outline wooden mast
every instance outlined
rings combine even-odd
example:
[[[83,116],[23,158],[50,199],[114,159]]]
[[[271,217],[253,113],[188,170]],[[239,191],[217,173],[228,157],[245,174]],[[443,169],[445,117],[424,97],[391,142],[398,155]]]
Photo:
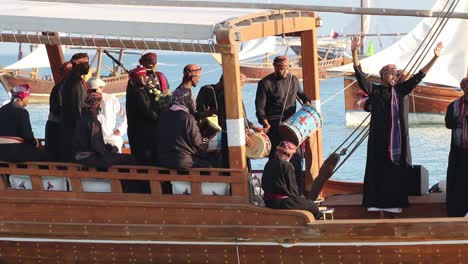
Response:
[[[321,112],[320,105],[320,97],[319,74],[318,62],[317,41],[317,29],[315,25],[312,29],[300,32],[302,47],[301,49],[303,61],[302,69],[303,73],[303,81],[304,91],[311,100],[312,101],[312,105],[319,113]],[[323,161],[322,146],[322,134],[321,129],[319,129],[312,133],[306,142],[305,161],[306,159],[306,173],[305,186],[309,188],[312,183],[314,178],[318,176],[319,169]]]
[[[240,78],[240,72],[237,43],[234,39],[234,31],[230,29],[221,29],[216,31],[217,43],[231,48],[226,49],[221,53],[223,74],[225,106],[226,106],[226,119],[229,155],[230,168],[235,169],[241,169],[243,172],[232,177],[245,177],[247,172],[247,167],[245,149],[245,133],[241,91]],[[247,180],[244,178],[246,183],[233,186],[233,193],[240,194],[245,198],[245,203],[249,202],[249,198]]]
[[[46,44],[45,46],[47,51],[50,65],[54,82],[55,84],[59,83],[62,79],[63,77],[59,72],[59,68],[64,62],[64,57],[62,47],[61,45],[50,45]],[[43,32],[43,35],[48,36],[58,36],[58,33],[50,32]]]
[[[96,71],[94,74],[94,77],[100,78],[101,76],[102,60],[102,48],[98,48],[96,51],[97,62]]]

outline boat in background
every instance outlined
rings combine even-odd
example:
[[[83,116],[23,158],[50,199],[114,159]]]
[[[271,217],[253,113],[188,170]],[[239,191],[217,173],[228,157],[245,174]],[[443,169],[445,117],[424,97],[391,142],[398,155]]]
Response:
[[[463,94],[459,86],[461,79],[467,76],[468,62],[468,49],[466,44],[468,40],[468,21],[461,19],[450,19],[436,39],[443,41],[444,49],[440,57],[426,76],[423,81],[409,96],[409,124],[439,124],[444,122],[444,116],[449,104]],[[405,68],[409,61],[413,60],[414,55],[419,55],[418,48],[426,39],[427,35],[434,35],[430,30],[433,24],[439,22],[434,18],[424,18],[414,29],[394,44],[370,57],[364,59],[360,61],[363,71],[369,75],[372,81],[379,83],[380,79],[378,71],[386,64],[392,63],[401,69]],[[363,110],[364,104],[363,95],[353,77],[349,76],[344,79],[346,124],[352,126],[360,124],[367,113]],[[349,64],[341,67],[329,69],[330,72],[343,72],[354,75],[353,65]],[[411,74],[415,73],[433,57],[432,46],[427,56],[415,69],[409,69]],[[445,1],[437,1],[432,9],[433,11],[442,10]],[[460,3],[457,7],[456,12],[468,12],[468,5]]]
[[[246,74],[247,81],[256,82],[275,71],[272,63],[274,57],[286,53],[291,49],[296,54],[290,57],[291,64],[290,73],[302,80],[302,70],[301,45],[300,40],[296,38],[291,38],[283,39],[278,43],[272,42],[271,39],[266,39],[262,42],[256,42],[254,46],[250,43],[241,45],[239,56],[241,73]],[[349,62],[350,60],[344,55],[343,51],[346,50],[347,42],[345,39],[334,39],[330,37],[326,37],[318,40],[319,72],[320,79],[325,79],[332,76],[326,72],[327,69],[337,67]]]
[[[22,84],[28,84],[31,88],[30,103],[48,103],[51,89],[54,85],[54,81],[52,75],[39,75],[39,68],[50,68],[50,66],[46,50],[44,45],[39,45],[30,53],[16,62],[0,70],[0,82],[3,86],[6,92],[9,93],[14,86]],[[129,75],[121,71],[116,67],[111,68],[102,64],[102,50],[97,48],[96,53],[90,62],[90,66],[96,62],[95,68],[91,68],[90,73],[87,77],[88,78],[92,76],[100,76],[106,83],[106,92],[119,96],[124,96],[126,89]],[[110,76],[101,76],[101,67],[104,67],[110,71]],[[123,49],[119,58],[121,62],[123,55]],[[30,71],[26,71],[23,69],[33,69]]]

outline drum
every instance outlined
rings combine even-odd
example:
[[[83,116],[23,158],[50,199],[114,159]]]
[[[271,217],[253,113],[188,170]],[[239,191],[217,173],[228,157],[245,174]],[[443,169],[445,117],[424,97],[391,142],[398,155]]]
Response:
[[[298,146],[313,132],[323,126],[322,116],[314,108],[308,105],[304,105],[301,109],[288,119],[284,122],[280,124],[279,129],[279,133],[283,141],[284,140],[289,141]]]
[[[250,135],[249,136],[252,142],[252,146],[246,146],[246,156],[251,159],[258,159],[263,158],[269,155],[271,148],[271,142],[267,135],[261,132],[262,133],[254,133]]]
[[[215,137],[222,129],[221,128],[218,124],[218,119],[217,115],[213,115],[204,119],[199,125],[200,132],[203,138],[207,139],[208,141]]]
[[[222,133],[217,133],[212,139],[208,141],[207,152],[211,152],[220,151],[221,149],[221,139]]]

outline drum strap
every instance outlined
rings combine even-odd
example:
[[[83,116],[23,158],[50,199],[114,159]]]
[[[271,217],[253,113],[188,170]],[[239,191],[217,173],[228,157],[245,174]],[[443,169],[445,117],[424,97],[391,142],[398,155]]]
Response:
[[[291,87],[292,78],[292,74],[289,74],[289,78],[288,87],[287,91],[286,96],[284,99],[283,106],[281,114],[280,119],[279,121],[281,122],[282,121],[285,108],[285,106],[287,102],[287,98],[288,98]]]

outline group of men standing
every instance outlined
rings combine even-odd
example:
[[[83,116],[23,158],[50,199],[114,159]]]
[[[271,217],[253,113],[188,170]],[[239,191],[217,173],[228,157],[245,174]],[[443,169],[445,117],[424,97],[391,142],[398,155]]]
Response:
[[[171,93],[168,80],[162,72],[157,71],[157,54],[147,53],[141,56],[138,67],[130,71],[126,94],[126,108],[113,96],[102,92],[105,82],[98,78],[91,78],[87,83],[83,78],[89,71],[89,59],[86,53],[77,53],[59,68],[63,77],[52,89],[50,97],[50,112],[46,127],[46,151],[42,150],[33,135],[28,112],[24,108],[29,102],[30,91],[28,85],[19,85],[13,89],[11,102],[0,108],[0,123],[9,124],[0,127],[0,160],[17,162],[26,161],[76,161],[92,167],[107,167],[118,164],[131,164],[154,165],[177,169],[189,169],[195,167],[229,167],[226,128],[226,115],[223,76],[218,83],[202,87],[196,99],[192,91],[200,82],[202,68],[196,64],[189,64],[184,67],[182,80],[179,86]],[[371,114],[370,129],[364,187],[363,205],[370,210],[397,212],[408,206],[407,179],[408,175],[408,141],[403,100],[424,77],[440,55],[443,46],[440,42],[435,49],[433,59],[416,74],[400,81],[395,65],[387,65],[380,70],[381,84],[370,83],[362,70],[356,53],[361,44],[359,36],[352,39],[353,62],[357,80],[361,89],[368,94]],[[265,192],[264,199],[268,208],[303,209],[311,212],[319,219],[321,215],[314,203],[303,196],[302,157],[301,147],[283,140],[279,132],[279,125],[295,113],[297,99],[303,104],[310,104],[310,100],[303,91],[297,77],[289,73],[290,62],[286,56],[277,56],[273,62],[274,72],[261,80],[258,84],[255,101],[257,120],[263,127],[257,127],[245,117],[246,141],[250,146],[250,131],[266,133],[270,139],[272,148],[264,172],[262,186]],[[446,116],[446,127],[453,130],[448,174],[447,193],[448,211],[450,216],[462,216],[468,211],[467,196],[464,191],[468,185],[466,177],[468,154],[468,79],[464,78],[460,84],[465,95],[449,105]],[[199,123],[212,114],[217,114],[222,133],[221,150],[215,161],[206,151],[206,142],[200,132]],[[123,141],[121,136],[127,131],[132,155],[120,154]],[[246,76],[241,76],[242,86]]]

